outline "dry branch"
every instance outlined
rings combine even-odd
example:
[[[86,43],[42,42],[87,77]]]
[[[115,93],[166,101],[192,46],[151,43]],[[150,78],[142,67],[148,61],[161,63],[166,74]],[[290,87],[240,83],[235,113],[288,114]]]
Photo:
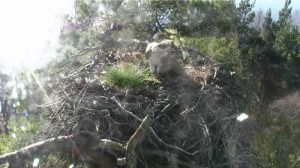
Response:
[[[96,46],[94,47],[87,47],[83,49],[78,53],[70,56],[72,59],[72,57],[76,57],[84,55],[92,51],[94,51],[102,48],[102,46]]]
[[[167,157],[170,161],[174,162],[174,166],[172,167],[178,167],[178,165],[180,165],[184,166],[188,168],[206,168],[201,166],[196,165],[193,163],[188,163],[184,161],[177,159],[177,155],[169,152],[168,151],[156,150],[143,150],[143,153],[146,155],[154,155],[163,157]]]
[[[115,102],[119,108],[120,110],[129,115],[138,121],[142,122],[142,119],[141,119],[135,115],[131,112],[123,108],[119,101],[117,100],[115,96],[114,96],[110,98],[112,99],[111,100]]]
[[[6,154],[0,156],[0,164],[3,164],[7,162],[11,165],[16,163],[20,164],[24,163],[24,161],[32,159],[37,156],[63,151],[70,151],[71,149],[71,144],[68,142],[71,142],[72,136],[60,136],[58,137],[57,137],[38,142],[36,143],[23,148],[17,151]]]
[[[98,145],[99,148],[106,149],[110,149],[116,151],[122,152],[122,153],[124,152],[125,154],[126,147],[125,149],[125,145],[120,143],[114,142],[108,139],[100,139]]]
[[[153,117],[147,115],[143,120],[139,127],[136,131],[131,137],[128,142],[126,149],[125,157],[126,159],[126,163],[129,168],[135,168],[137,167],[137,163],[136,158],[135,149],[138,143],[144,138],[150,127],[153,121]]]
[[[48,154],[58,152],[64,152],[71,153],[72,151],[73,145],[72,140],[73,136],[60,136],[58,137],[52,138],[32,144],[28,146],[14,152],[8,153],[1,156],[0,157],[0,165],[3,164],[7,163],[12,167],[18,167],[24,165],[25,161],[27,160],[31,160],[35,157],[37,157]],[[110,140],[106,139],[99,139],[99,142],[97,148],[102,149],[106,149],[123,153],[125,153],[125,145],[120,143],[114,142]],[[99,154],[100,157],[106,157],[104,153]],[[97,158],[100,160],[103,158]],[[86,153],[84,154],[88,154],[90,153]]]
[[[200,152],[198,151],[196,151],[192,153],[188,152],[181,148],[180,147],[171,145],[167,143],[160,138],[159,137],[156,133],[152,127],[149,127],[150,131],[155,138],[161,143],[167,147],[168,149],[172,150],[179,151],[188,155],[191,155],[192,156],[198,153]],[[139,121],[142,121],[142,119],[141,119],[135,115],[131,112],[123,108],[122,106],[114,96],[110,98],[112,99],[111,100],[115,102],[120,110],[125,113],[131,116],[135,119]],[[165,110],[166,110],[169,105],[167,105],[161,113]]]
[[[75,139],[69,146],[75,146],[74,143],[78,146],[77,161],[82,161],[90,165],[103,165],[106,156],[101,157],[101,152],[112,154],[106,158],[116,165],[133,168],[140,167],[169,167],[202,168],[202,166],[213,167],[213,152],[217,153],[216,157],[221,156],[221,150],[214,149],[214,143],[222,143],[224,139],[217,139],[222,136],[221,128],[214,126],[219,124],[222,120],[213,115],[206,117],[207,113],[219,114],[223,112],[220,107],[216,105],[215,101],[209,100],[214,98],[215,92],[208,86],[203,90],[196,94],[194,89],[199,90],[199,87],[194,87],[194,83],[186,87],[181,84],[175,87],[176,88],[184,87],[183,90],[178,91],[172,88],[162,87],[162,89],[154,90],[145,88],[129,90],[125,93],[117,87],[106,86],[101,80],[104,73],[102,66],[108,62],[113,66],[117,54],[113,53],[104,53],[100,50],[94,58],[98,58],[85,65],[80,64],[80,68],[68,73],[68,77],[61,77],[62,81],[57,89],[61,99],[62,106],[56,105],[59,109],[50,116],[55,119],[59,118],[60,123],[53,123],[63,131],[56,133],[54,129],[51,135],[66,134],[71,130]],[[98,47],[85,49],[75,56],[78,56],[98,49]],[[96,89],[90,89],[90,85],[96,80]],[[189,79],[185,78],[183,83],[189,83]],[[84,79],[84,82],[76,82],[77,79]],[[89,126],[79,123],[85,123],[88,119]],[[219,110],[213,111],[215,107]],[[116,157],[125,157],[121,158],[116,159]],[[210,125],[206,125],[209,121]]]

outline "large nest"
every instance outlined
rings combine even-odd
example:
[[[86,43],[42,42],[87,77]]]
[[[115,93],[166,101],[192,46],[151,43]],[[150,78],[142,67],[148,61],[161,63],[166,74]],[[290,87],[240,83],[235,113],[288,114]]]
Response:
[[[129,144],[130,140],[136,133],[143,120],[149,115],[153,118],[148,131],[140,140],[135,149],[137,167],[224,167],[234,165],[230,157],[235,157],[230,148],[236,144],[228,144],[227,138],[232,139],[232,134],[225,131],[232,119],[226,120],[230,116],[234,116],[240,102],[232,97],[233,90],[228,83],[223,82],[229,78],[227,74],[206,69],[211,66],[207,65],[205,70],[194,66],[187,67],[184,75],[164,79],[157,89],[145,88],[141,87],[124,89],[109,85],[102,81],[104,66],[113,66],[121,59],[116,51],[104,51],[99,48],[93,48],[88,52],[93,54],[90,60],[85,58],[85,62],[73,60],[67,65],[77,63],[77,67],[72,70],[72,66],[68,67],[69,71],[67,75],[56,75],[59,80],[51,81],[51,91],[53,99],[57,99],[59,103],[53,104],[47,106],[49,120],[43,123],[45,134],[49,137],[64,135],[73,135],[73,141],[80,150],[92,149],[102,139],[107,139],[124,145]],[[126,152],[104,148],[96,150],[103,150],[119,158],[126,157]],[[139,52],[144,46],[126,51],[143,53]],[[81,157],[82,162],[93,162],[87,158]],[[199,73],[206,77],[197,76]],[[120,51],[124,51],[124,47]]]

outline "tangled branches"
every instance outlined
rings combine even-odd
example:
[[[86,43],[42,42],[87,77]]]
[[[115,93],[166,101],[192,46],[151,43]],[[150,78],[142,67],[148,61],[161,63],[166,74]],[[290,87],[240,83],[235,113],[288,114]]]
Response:
[[[112,168],[117,166],[134,168],[145,167],[182,167],[186,168],[219,167],[230,164],[228,151],[226,151],[227,139],[232,138],[232,134],[226,133],[227,126],[222,119],[234,114],[235,101],[224,91],[205,80],[205,86],[200,87],[187,77],[174,79],[169,78],[173,83],[166,81],[157,88],[145,87],[123,89],[103,83],[104,65],[113,65],[115,62],[108,62],[113,52],[107,53],[96,47],[79,55],[95,51],[95,56],[84,65],[80,64],[78,68],[64,76],[56,75],[59,80],[50,81],[53,90],[50,96],[54,102],[47,105],[49,120],[44,121],[45,135],[50,138],[63,139],[58,145],[49,139],[7,155],[1,156],[0,163],[8,162],[11,164],[17,160],[22,163],[27,159],[37,155],[48,154],[56,151],[68,153],[72,158],[73,165],[84,163],[91,167],[97,167]],[[26,157],[20,157],[23,152],[27,153]],[[230,144],[230,147],[235,147],[235,144]]]

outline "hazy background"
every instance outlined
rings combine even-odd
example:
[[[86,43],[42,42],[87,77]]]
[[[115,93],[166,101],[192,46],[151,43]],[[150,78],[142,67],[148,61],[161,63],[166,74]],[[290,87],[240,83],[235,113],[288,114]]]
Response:
[[[60,24],[61,24],[61,15],[69,13],[74,13],[73,8],[73,0],[5,0],[0,0],[0,18],[1,22],[0,31],[0,71],[8,73],[21,70],[25,67],[26,68],[34,69],[44,65],[50,59],[56,56],[55,50],[58,40]],[[284,6],[285,0],[256,0],[255,10],[263,9],[263,15],[271,7],[274,19],[278,19],[278,11]],[[293,11],[300,8],[300,0],[292,0]],[[237,0],[237,4],[241,1]]]
[[[278,17],[278,12],[284,7],[285,1],[286,0],[256,0],[254,9],[257,10],[261,9],[265,12],[270,8],[271,8],[274,19],[277,19]],[[291,5],[291,6],[293,9],[294,12],[296,9],[300,9],[300,0],[292,0]],[[238,5],[238,3],[242,0],[236,0],[236,4]],[[251,2],[254,2],[254,0],[251,0]]]

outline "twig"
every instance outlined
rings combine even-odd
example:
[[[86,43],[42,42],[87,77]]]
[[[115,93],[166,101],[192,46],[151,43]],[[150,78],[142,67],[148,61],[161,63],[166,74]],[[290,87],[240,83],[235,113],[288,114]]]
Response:
[[[34,106],[41,108],[49,107],[59,103],[61,103],[65,100],[60,100],[56,102],[47,103],[49,104],[37,105],[37,104]]]
[[[194,168],[207,168],[205,167],[204,167],[196,165],[177,159],[176,154],[173,154],[167,151],[155,150],[143,150],[143,153],[149,155],[154,155],[163,157],[167,157],[169,161],[170,160],[171,160],[178,165],[181,165],[185,167]]]
[[[84,87],[78,95],[80,97],[79,101],[77,98],[74,102],[75,109],[74,107],[75,110],[81,102],[86,93],[88,87],[90,83],[93,83],[91,82],[95,81],[95,79],[91,81],[89,81],[87,82]],[[75,101],[78,100],[77,102]]]
[[[75,70],[69,73],[72,73],[67,76],[62,78],[63,79],[67,79],[71,77],[76,75],[78,73],[82,71],[87,68],[87,67],[92,65],[93,63],[94,62],[89,62],[91,63],[88,63],[82,67]]]
[[[138,143],[144,138],[150,127],[153,121],[153,117],[149,115],[147,115],[143,120],[139,127],[138,128],[135,132],[131,137],[128,142],[126,148],[125,157],[126,159],[126,163],[127,167],[132,168],[136,168],[137,166],[137,162],[135,154],[135,149]]]
[[[159,137],[156,133],[152,127],[150,127],[150,131],[158,141],[167,147],[167,148],[183,152],[184,153],[190,155],[194,155],[198,153],[200,152],[198,151],[192,153],[188,152],[181,148],[176,146],[171,145],[165,142],[160,138]],[[115,97],[114,95],[112,98],[111,96],[111,100],[113,100],[117,105],[122,112],[123,110],[123,112],[128,114],[134,118],[139,121],[143,121],[142,120],[131,112],[123,108],[121,104],[119,103]],[[166,108],[165,108],[163,109],[168,109]]]
[[[69,98],[69,96],[64,89],[60,86],[59,87],[63,93],[64,93],[67,98]]]
[[[126,145],[121,143],[115,142],[111,140],[107,139],[101,139],[97,140],[99,141],[97,146],[91,148],[96,149],[106,149],[104,148],[108,149],[121,152],[124,153],[125,153],[126,149]],[[92,132],[91,132],[87,130],[82,130],[81,133],[86,134],[91,136],[95,139],[98,139],[99,136],[100,138],[99,134]]]
[[[83,49],[78,53],[70,56],[70,58],[71,58],[83,55],[88,54],[86,53],[90,52],[94,50],[101,49],[102,48],[102,44],[101,46],[89,47],[87,47]]]
[[[66,104],[66,102],[64,101],[60,108],[54,113],[52,113],[52,115],[50,117],[51,119],[55,117],[63,108]]]
[[[194,105],[191,109],[187,109],[180,113],[181,115],[185,115],[191,111],[195,109],[193,108],[196,108],[198,105],[202,96],[200,95],[197,102],[195,106]]]
[[[131,112],[122,107],[122,106],[116,98],[117,97],[113,96],[112,95],[111,100],[115,102],[121,111],[123,111],[123,112],[128,114],[135,119],[141,122],[142,122],[142,119],[141,119],[135,115]]]
[[[124,152],[125,154],[126,147],[127,146],[121,143],[115,142],[108,139],[100,139],[99,142],[98,146],[100,147],[98,148],[104,148],[113,150],[122,152],[122,153]]]
[[[192,153],[188,152],[181,148],[176,146],[171,145],[165,142],[160,138],[158,136],[154,131],[152,127],[150,129],[151,132],[158,141],[163,144],[168,148],[175,150],[178,150],[186,154],[190,155],[194,155],[198,153],[200,152],[198,151]]]

